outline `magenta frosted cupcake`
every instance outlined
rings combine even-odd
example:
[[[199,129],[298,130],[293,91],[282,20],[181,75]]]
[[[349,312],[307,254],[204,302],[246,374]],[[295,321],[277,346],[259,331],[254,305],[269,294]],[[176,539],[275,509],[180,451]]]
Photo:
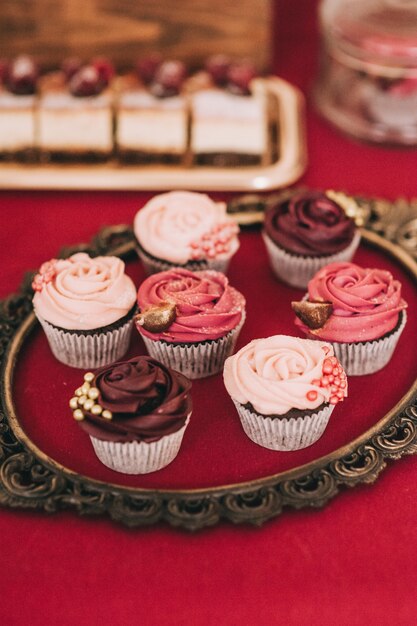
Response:
[[[122,357],[128,349],[133,323],[133,316],[136,309],[136,289],[133,282],[125,273],[125,265],[119,258],[110,256],[91,258],[85,253],[77,253],[64,260],[53,259],[42,265],[32,284],[35,294],[33,300],[34,311],[43,328],[54,356],[60,361],[67,365],[80,368],[95,368],[116,360]]]
[[[134,221],[134,232],[137,242],[137,252],[148,274],[179,267],[194,270],[212,269],[219,271],[226,272],[231,258],[239,248],[238,225],[226,214],[226,203],[214,201],[204,194],[185,191],[175,191],[154,196],[136,215]]]
[[[266,211],[263,236],[273,271],[278,278],[294,287],[306,288],[309,280],[322,267],[332,262],[351,260],[360,242],[360,235],[353,218],[348,215],[354,214],[356,205],[353,199],[341,194],[332,192],[300,191],[271,207]]]
[[[295,322],[299,329],[309,337],[331,342],[337,355],[348,375],[360,375],[373,373],[383,368],[391,358],[406,323],[406,304],[401,295],[401,283],[387,270],[363,268],[353,263],[333,263],[320,270],[309,283],[307,297],[301,302],[292,304],[297,316]]]
[[[173,369],[181,372],[191,379],[206,377],[221,372],[225,358],[232,354],[245,317],[245,300],[242,294],[229,285],[228,279],[224,274],[211,270],[193,272],[179,267],[171,270],[152,275],[141,284],[138,293],[139,314],[135,318],[137,328],[143,339],[149,354]]]
[[[191,383],[181,374],[173,371],[149,357],[140,356],[132,359],[111,364],[96,371],[86,373],[83,381],[70,400],[70,407],[73,411],[73,416],[90,438],[97,456],[104,465],[116,471],[128,474],[144,474],[159,470],[172,462],[177,455],[192,411],[192,405],[190,393]]]
[[[224,384],[236,407],[244,430],[248,437],[257,444],[272,450],[289,451],[304,448],[312,444],[320,438],[324,431],[335,406],[347,396],[347,379],[344,371],[334,354],[330,344],[281,335],[276,336],[254,340],[226,360],[224,368]],[[328,378],[334,372],[332,383]]]

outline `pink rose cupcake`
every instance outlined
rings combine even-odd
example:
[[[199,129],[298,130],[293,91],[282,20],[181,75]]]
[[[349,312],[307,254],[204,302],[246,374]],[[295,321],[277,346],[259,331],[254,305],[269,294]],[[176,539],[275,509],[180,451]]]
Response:
[[[273,450],[290,451],[307,447],[319,439],[326,427],[335,405],[347,396],[347,379],[342,367],[334,355],[330,344],[280,335],[266,338],[254,340],[226,360],[224,368],[224,384],[234,403],[239,414],[244,431],[251,440],[262,446]],[[331,384],[328,375],[334,371],[333,380]]]
[[[159,470],[173,461],[179,451],[183,436],[191,415],[192,405],[190,393],[191,383],[182,375],[173,371],[149,357],[141,356],[132,359],[111,364],[96,371],[85,374],[83,382],[70,401],[70,407],[73,411],[73,416],[90,438],[97,456],[104,465],[116,471],[128,474],[144,474]]]
[[[201,378],[221,372],[225,358],[232,354],[241,328],[245,318],[245,300],[242,294],[229,285],[227,277],[222,273],[211,270],[192,272],[181,267],[149,276],[139,288],[138,295],[139,314],[135,318],[137,328],[143,339],[149,354],[173,369],[181,372],[191,379]]]
[[[134,232],[137,242],[137,250],[146,270],[149,274],[177,267],[194,270],[213,269],[219,271],[226,272],[231,258],[239,248],[238,227],[226,213],[226,205],[222,202],[214,202],[205,194],[183,191],[175,191],[154,196],[136,215],[134,221]]]
[[[307,299],[299,303],[293,303],[293,307],[298,317],[294,323],[309,337],[331,342],[337,357],[341,362],[348,375],[360,375],[373,373],[381,369],[389,362],[406,323],[406,303],[401,296],[401,285],[389,271],[378,269],[366,269],[352,263],[333,263],[320,270],[309,283]]]
[[[306,288],[309,280],[321,267],[335,261],[350,261],[360,243],[360,235],[353,218],[347,215],[355,212],[356,202],[343,194],[331,192],[300,191],[271,207],[266,212],[263,236],[272,268],[277,277],[294,287]]]
[[[107,256],[91,258],[85,253],[77,253],[64,260],[53,259],[42,265],[32,284],[35,294],[33,300],[34,311],[46,334],[51,350],[56,358],[67,365],[80,368],[95,368],[116,360],[122,357],[128,349],[133,323],[133,316],[136,309],[136,289],[132,280],[125,274],[123,261],[116,257]]]

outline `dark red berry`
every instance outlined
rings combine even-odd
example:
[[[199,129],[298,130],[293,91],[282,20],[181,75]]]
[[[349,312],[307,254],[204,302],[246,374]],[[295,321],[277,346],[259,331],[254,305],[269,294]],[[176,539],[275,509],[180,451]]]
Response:
[[[155,74],[154,80],[151,86],[151,92],[158,97],[166,97],[176,95],[178,94],[187,74],[186,68],[185,64],[180,61],[164,61],[158,68]]]
[[[215,84],[220,86],[224,86],[228,81],[228,74],[231,64],[230,58],[225,55],[221,54],[217,54],[212,56],[207,59],[205,66]]]
[[[98,71],[99,77],[102,82],[104,86],[107,86],[115,73],[114,67],[112,63],[107,59],[103,57],[96,57],[90,64]]]
[[[64,73],[67,80],[68,81],[80,70],[83,64],[82,59],[75,57],[70,57],[62,61],[61,68]]]
[[[87,97],[96,95],[100,93],[104,86],[100,78],[98,70],[94,66],[88,65],[81,68],[71,79],[69,83],[69,87],[71,94],[77,97]]]
[[[136,72],[139,78],[146,84],[150,84],[154,80],[155,74],[162,61],[160,55],[155,54],[143,58],[138,60],[135,67]]]
[[[33,59],[26,55],[21,55],[12,61],[8,68],[6,81],[8,89],[13,93],[17,95],[30,95],[34,93],[36,89],[36,84],[38,76],[38,69]]]
[[[8,73],[8,69],[9,65],[7,59],[1,58],[0,61],[0,84],[6,81]]]
[[[233,63],[230,67],[228,73],[228,81],[227,88],[233,93],[240,95],[248,95],[250,92],[250,82],[254,79],[257,74],[254,64],[248,60]]]

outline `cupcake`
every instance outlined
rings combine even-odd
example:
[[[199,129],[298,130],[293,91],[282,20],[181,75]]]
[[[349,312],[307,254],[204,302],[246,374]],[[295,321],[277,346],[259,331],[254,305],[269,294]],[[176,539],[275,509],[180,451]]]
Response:
[[[351,260],[360,242],[360,235],[353,218],[357,207],[354,200],[340,193],[331,192],[301,191],[270,207],[266,212],[263,236],[272,268],[277,277],[294,287],[306,288],[309,280],[322,267],[332,262]]]
[[[136,326],[142,337],[150,355],[192,379],[205,377],[221,372],[225,358],[233,353],[237,339],[245,318],[245,300],[242,294],[229,285],[228,279],[224,274],[211,270],[192,272],[186,269],[175,268],[148,277],[139,288],[138,295],[139,314],[135,318]]]
[[[177,267],[194,270],[212,269],[219,271],[226,272],[231,258],[239,248],[238,227],[226,213],[226,205],[222,202],[214,202],[205,194],[183,191],[175,191],[154,196],[136,215],[134,222],[134,232],[137,242],[137,250],[147,272],[149,274]]]
[[[104,465],[116,471],[128,474],[144,474],[159,470],[172,462],[177,455],[192,411],[192,404],[190,395],[191,383],[185,377],[147,356],[139,356],[129,360],[121,361],[102,367],[94,373],[90,372],[85,374],[83,383],[75,392],[69,403],[74,417],[79,423],[82,429],[88,433],[97,456]]]
[[[347,397],[347,382],[345,373],[333,352],[331,344],[281,335],[253,340],[234,355],[227,359],[224,366],[224,384],[236,407],[244,430],[248,437],[257,444],[273,450],[288,451],[304,448],[311,445],[323,434],[335,405]]]
[[[352,263],[332,263],[319,271],[309,283],[307,297],[301,302],[293,302],[292,306],[297,316],[295,322],[299,329],[309,337],[331,342],[337,357],[341,362],[348,375],[357,375],[370,374],[383,368],[390,360],[406,322],[406,303],[401,296],[401,285],[389,271],[378,269],[366,269]]]
[[[121,358],[128,350],[136,304],[136,289],[132,281],[125,273],[125,265],[118,257],[102,256],[91,258],[85,253],[77,253],[64,260],[53,259],[43,264],[34,278],[32,285],[35,292],[33,300],[34,311],[45,332],[51,349],[55,357],[64,364],[80,368],[93,368],[101,366]]]

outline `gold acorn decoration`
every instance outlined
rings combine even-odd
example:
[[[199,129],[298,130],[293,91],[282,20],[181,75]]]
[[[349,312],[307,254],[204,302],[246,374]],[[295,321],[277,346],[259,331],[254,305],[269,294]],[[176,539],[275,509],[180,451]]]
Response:
[[[305,300],[298,302],[294,300],[291,304],[292,308],[299,319],[309,328],[313,330],[316,330],[323,327],[333,311],[333,307],[332,303],[326,302],[313,302]]]
[[[159,305],[153,305],[142,311],[136,316],[135,320],[137,324],[149,332],[154,333],[160,333],[166,331],[176,319],[176,308],[174,303],[162,303]]]

